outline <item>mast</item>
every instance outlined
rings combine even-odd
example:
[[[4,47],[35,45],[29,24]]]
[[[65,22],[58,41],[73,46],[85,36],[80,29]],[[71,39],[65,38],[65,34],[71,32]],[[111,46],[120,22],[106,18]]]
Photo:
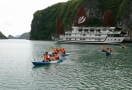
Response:
[[[113,15],[112,14],[110,10],[106,10],[108,11],[105,11],[104,16],[103,26],[106,27],[111,27],[115,26],[114,23]]]
[[[64,34],[64,29],[63,25],[62,20],[63,19],[59,18],[57,20],[57,29],[56,33],[57,35]]]
[[[83,6],[81,6],[78,8],[77,15],[77,26],[87,26],[87,17],[86,12]]]

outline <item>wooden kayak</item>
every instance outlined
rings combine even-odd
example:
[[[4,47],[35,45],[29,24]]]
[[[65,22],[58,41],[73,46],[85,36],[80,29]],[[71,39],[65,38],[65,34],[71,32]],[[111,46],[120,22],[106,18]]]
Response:
[[[49,65],[50,64],[63,62],[63,60],[59,59],[59,60],[47,62],[38,61],[34,61],[32,62],[34,66],[35,65]]]

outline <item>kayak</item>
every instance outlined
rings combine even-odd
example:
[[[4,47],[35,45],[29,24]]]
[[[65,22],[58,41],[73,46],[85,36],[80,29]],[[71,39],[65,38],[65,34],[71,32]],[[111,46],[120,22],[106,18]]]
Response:
[[[64,54],[61,54],[63,57],[71,55],[68,53]]]
[[[47,62],[38,61],[34,61],[32,62],[34,66],[35,65],[49,65],[50,64],[63,62],[63,60],[59,59],[59,60]]]
[[[71,55],[69,54],[71,53],[68,53],[64,54],[59,54],[63,57]],[[54,55],[50,54],[49,53],[50,57],[54,57],[52,56]]]
[[[102,50],[102,52],[108,52],[106,50]]]
[[[106,51],[106,56],[108,56],[112,54],[113,53],[107,52]]]
[[[119,47],[124,49],[128,47],[121,46],[123,47]]]

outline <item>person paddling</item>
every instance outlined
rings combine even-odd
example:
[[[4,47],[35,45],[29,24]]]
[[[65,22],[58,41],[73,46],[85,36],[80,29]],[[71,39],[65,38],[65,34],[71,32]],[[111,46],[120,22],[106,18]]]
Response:
[[[106,52],[106,47],[104,46],[102,46],[102,52]]]
[[[53,54],[53,56],[52,60],[54,61],[55,60],[59,60],[59,54],[57,53],[58,54]]]
[[[122,48],[126,48],[127,44],[125,42],[122,47]]]
[[[47,51],[44,55],[44,60],[41,61],[44,62],[50,62],[51,61],[50,56]]]
[[[67,51],[63,48],[60,48],[60,53],[65,54],[66,52]]]
[[[109,51],[110,53],[114,51],[113,50],[110,46]]]
[[[106,56],[107,56],[111,55],[110,48],[107,48],[106,52]]]

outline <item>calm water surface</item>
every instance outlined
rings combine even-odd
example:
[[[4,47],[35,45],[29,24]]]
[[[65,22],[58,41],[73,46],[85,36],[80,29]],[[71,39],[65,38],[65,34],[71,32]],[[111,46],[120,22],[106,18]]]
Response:
[[[111,47],[117,51],[110,56],[106,56],[104,52],[103,54],[101,51],[101,46],[103,45],[73,44],[57,44],[56,42],[48,41],[40,41],[20,40],[0,40],[0,90],[118,90],[132,90],[132,46],[128,46],[126,49],[122,49],[119,45],[106,45],[107,47]],[[44,66],[34,66],[31,61],[37,60],[41,60],[43,59],[43,55],[47,50],[50,46],[57,47],[63,47],[68,51],[66,52],[71,53],[71,55],[65,58],[64,58],[64,62],[55,64]]]

